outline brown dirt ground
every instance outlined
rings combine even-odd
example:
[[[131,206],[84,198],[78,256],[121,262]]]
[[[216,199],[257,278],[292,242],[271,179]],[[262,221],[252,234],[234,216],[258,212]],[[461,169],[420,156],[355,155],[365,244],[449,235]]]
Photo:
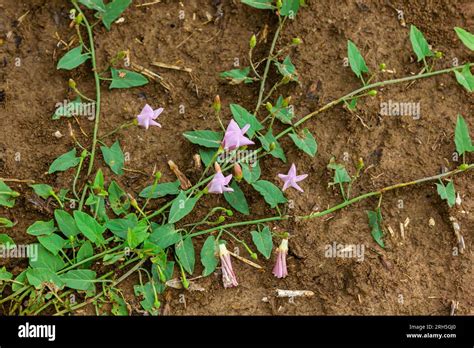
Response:
[[[452,300],[459,301],[458,314],[472,314],[473,299],[472,256],[473,218],[472,173],[454,179],[463,200],[462,206],[450,209],[438,197],[434,183],[400,190],[385,195],[382,205],[385,225],[395,229],[395,236],[386,235],[387,250],[382,250],[372,241],[365,211],[376,207],[377,200],[367,200],[323,219],[300,222],[292,221],[271,225],[276,231],[290,231],[289,277],[279,281],[271,275],[272,262],[260,261],[266,272],[259,272],[240,262],[233,262],[241,286],[224,291],[218,274],[198,281],[207,290],[203,293],[168,290],[162,302],[167,314],[176,315],[241,314],[248,315],[288,314],[310,315],[359,314],[447,315]],[[261,33],[268,27],[268,42],[259,44],[256,55],[261,58],[268,49],[277,22],[269,12],[254,10],[235,1],[222,1],[224,14],[220,22],[205,24],[207,13],[217,12],[211,0],[163,1],[159,4],[138,8],[132,5],[125,13],[125,23],[113,25],[110,33],[100,26],[94,29],[100,68],[120,50],[130,49],[132,60],[162,75],[173,87],[169,92],[157,83],[130,90],[108,90],[105,83],[102,90],[102,133],[111,130],[138,113],[145,102],[166,108],[160,119],[164,128],[151,130],[131,129],[120,134],[121,145],[131,158],[126,167],[151,173],[155,164],[169,181],[173,177],[165,162],[170,158],[186,171],[192,169],[192,155],[197,150],[179,134],[190,129],[218,128],[210,110],[210,104],[217,93],[222,98],[225,122],[230,118],[228,103],[238,103],[252,110],[258,91],[257,85],[229,86],[219,79],[218,72],[231,69],[235,58],[247,65],[248,40],[253,33]],[[395,183],[437,174],[443,164],[452,170],[453,132],[457,113],[463,114],[473,130],[474,99],[458,85],[453,75],[444,75],[419,81],[410,86],[400,85],[384,88],[375,98],[362,100],[357,112],[359,118],[338,106],[305,124],[318,140],[319,149],[315,159],[300,154],[287,138],[282,141],[288,160],[310,176],[303,182],[304,194],[289,190],[288,197],[294,201],[294,214],[302,214],[337,203],[342,198],[326,184],[332,179],[325,166],[333,155],[341,162],[346,151],[349,157],[348,168],[353,173],[352,161],[362,156],[368,168],[354,187],[354,195]],[[382,79],[405,76],[419,72],[420,66],[414,61],[408,36],[410,24],[415,24],[435,48],[446,54],[435,67],[448,67],[455,57],[462,63],[473,59],[456,37],[453,26],[474,29],[474,3],[467,1],[391,1],[350,1],[335,2],[307,0],[308,5],[287,27],[279,42],[280,47],[297,35],[305,42],[290,53],[300,75],[301,85],[292,84],[284,88],[283,93],[292,96],[298,118],[357,87],[359,83],[348,67],[343,66],[347,39],[353,40],[365,55],[368,66],[373,70],[383,61],[396,75],[385,74]],[[51,121],[55,103],[72,96],[66,83],[72,76],[86,94],[93,94],[93,83],[88,64],[72,72],[56,71],[56,62],[63,53],[54,34],[68,40],[75,32],[68,27],[68,3],[61,1],[5,1],[0,4],[0,35],[5,41],[0,47],[0,89],[5,93],[0,105],[0,177],[32,179],[59,187],[71,186],[72,172],[45,176],[49,164],[73,145],[69,135],[57,140],[52,134],[57,130],[68,135],[67,121]],[[34,241],[24,232],[32,222],[45,216],[33,210],[24,197],[13,210],[0,209],[0,214],[19,222],[9,233],[18,243]],[[379,103],[390,100],[421,102],[421,118],[379,116]],[[364,244],[367,250],[364,261],[324,257],[324,245],[334,242]],[[464,255],[452,256],[455,239],[449,220],[451,214],[459,219],[467,247]],[[290,302],[272,297],[276,288],[313,290],[316,296]],[[153,179],[128,171],[119,181],[129,192],[138,192]],[[287,170],[289,165],[268,157],[263,167],[263,178],[277,182],[276,174]],[[272,212],[247,187],[246,192],[254,217],[269,216]],[[192,74],[152,67],[152,60],[193,68]],[[123,285],[132,308],[139,308],[139,300],[133,296],[132,286],[138,280],[132,279]],[[217,202],[215,197],[201,202],[197,214],[202,215]],[[411,221],[404,240],[400,238],[398,225],[408,217]],[[17,274],[27,265],[24,261],[11,261],[7,266]],[[400,25],[394,7],[404,11],[407,28]],[[81,125],[89,134],[93,123],[81,118]],[[249,242],[249,229],[233,231]],[[24,195],[30,191],[23,185],[11,184]],[[381,254],[392,267],[385,267],[377,253]],[[427,223],[431,216],[437,224],[431,229]],[[29,11],[20,25],[14,20]],[[185,294],[186,306],[179,301],[179,294]],[[178,19],[180,9],[185,12],[185,20]],[[179,105],[185,105],[185,114],[179,114]],[[15,58],[21,58],[21,66],[15,66]],[[403,209],[398,208],[399,199],[404,201]],[[21,161],[14,161],[17,153],[21,155]],[[14,35],[5,40],[8,31]],[[107,178],[111,173],[104,167]]]

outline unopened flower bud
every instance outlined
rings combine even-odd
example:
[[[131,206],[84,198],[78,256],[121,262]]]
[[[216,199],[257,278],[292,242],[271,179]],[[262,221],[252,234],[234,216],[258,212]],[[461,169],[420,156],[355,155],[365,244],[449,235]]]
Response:
[[[377,91],[375,90],[370,90],[368,93],[369,96],[376,96],[377,95]]]
[[[117,59],[123,59],[127,56],[127,52],[125,51],[119,51],[117,54]]]
[[[68,84],[71,89],[75,90],[76,88],[76,83],[73,79],[69,79]]]
[[[242,179],[243,175],[241,166],[237,163],[235,163],[233,167],[233,171],[234,177],[237,181],[240,181]]]
[[[302,40],[299,38],[297,37],[292,39],[292,44],[294,45],[298,45],[302,43]]]
[[[226,213],[229,217],[233,216],[233,214],[234,214],[232,210],[228,209],[227,208]]]
[[[221,109],[221,103],[219,95],[216,95],[214,100],[213,107],[217,114],[218,113],[219,113]]]
[[[282,84],[288,84],[291,80],[291,76],[289,75],[285,75],[287,76],[284,76],[282,80]]]
[[[291,100],[291,96],[288,97],[284,99],[283,100],[282,106],[285,107],[287,107],[289,104]]]
[[[159,181],[161,179],[162,173],[159,171],[155,173],[155,177],[156,181]]]
[[[277,143],[273,142],[271,144],[270,142],[269,150],[270,152],[276,149],[276,144]]]
[[[282,6],[282,1],[281,0],[277,0],[276,5],[279,10]]]
[[[252,50],[256,45],[257,41],[255,34],[253,34],[250,40],[249,45]]]
[[[439,58],[438,59],[443,57],[443,53],[440,51],[436,51],[435,54],[435,58]]]
[[[381,63],[379,66],[379,68],[382,72],[383,71],[386,69],[386,64],[385,63]]]
[[[74,22],[77,24],[81,24],[84,18],[84,16],[80,13],[74,18]]]
[[[358,160],[358,162],[356,166],[357,169],[360,170],[363,168],[364,168],[365,164],[364,163],[363,158],[360,157]]]
[[[267,102],[265,106],[266,106],[266,108],[270,113],[273,107],[271,103],[269,102]]]

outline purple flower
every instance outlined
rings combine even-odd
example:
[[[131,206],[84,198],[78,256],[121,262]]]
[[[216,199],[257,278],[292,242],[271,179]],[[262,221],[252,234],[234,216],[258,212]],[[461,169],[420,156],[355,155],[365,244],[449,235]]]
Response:
[[[227,186],[232,178],[232,174],[229,175],[225,177],[222,173],[223,172],[218,171],[210,182],[207,187],[209,193],[216,193],[221,194],[224,192],[231,192],[235,191],[231,188]]]
[[[272,272],[277,278],[283,278],[287,276],[288,274],[286,262],[286,258],[288,251],[288,239],[284,238],[286,239],[282,239],[281,243],[277,250],[276,262]]]
[[[232,118],[226,130],[223,141],[222,140],[222,145],[225,150],[233,150],[242,146],[248,145],[252,145],[255,143],[243,135],[249,130],[251,124],[247,124],[241,129],[235,121]]]
[[[304,179],[308,176],[308,174],[296,175],[296,167],[294,163],[293,163],[288,173],[289,174],[278,174],[278,177],[284,181],[283,189],[281,190],[285,191],[290,186],[296,189],[301,192],[304,192],[303,189],[296,183]]]
[[[164,109],[163,108],[159,108],[155,110],[151,109],[153,108],[147,104],[146,104],[139,115],[137,116],[138,124],[146,129],[147,129],[151,126],[156,126],[161,127],[161,124],[155,121],[156,118],[162,113]]]
[[[225,245],[226,244],[219,244],[219,254],[221,263],[222,271],[223,282],[224,288],[234,287],[239,286],[232,266],[230,254]]]

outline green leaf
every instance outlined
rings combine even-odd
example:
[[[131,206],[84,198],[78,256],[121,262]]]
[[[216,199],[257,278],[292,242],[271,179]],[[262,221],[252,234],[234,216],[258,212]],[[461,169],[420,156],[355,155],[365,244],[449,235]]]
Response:
[[[91,57],[90,53],[86,53],[82,54],[82,44],[66,53],[59,61],[57,65],[57,69],[60,69],[71,70],[82,64],[88,59]]]
[[[35,268],[27,270],[26,275],[28,282],[32,285],[37,289],[43,288],[43,284],[47,283],[49,284],[51,283],[55,285],[59,288],[63,288],[64,283],[61,279],[55,272],[50,269],[46,268]]]
[[[27,273],[28,269],[23,271],[15,278],[15,283],[12,284],[12,291],[15,292],[19,290],[26,285],[27,285],[28,282],[27,277]],[[20,283],[22,284],[19,284]]]
[[[287,202],[287,200],[280,189],[272,183],[268,181],[264,180],[259,180],[251,184],[264,198],[267,203],[274,209],[278,204]]]
[[[15,224],[10,220],[6,218],[0,217],[0,228],[10,228],[14,226]]]
[[[198,198],[194,197],[187,197],[184,191],[181,191],[177,197],[173,201],[170,211],[168,219],[168,223],[174,223],[180,220],[191,212],[197,202]]]
[[[281,146],[270,131],[269,131],[263,136],[258,136],[258,138],[262,144],[263,148],[267,151],[271,150],[270,149],[270,144],[273,143],[275,144],[275,147],[270,153],[272,156],[280,159],[285,163],[286,163],[286,157]]]
[[[238,185],[234,180],[230,185],[230,187],[234,189],[234,192],[224,192],[224,196],[227,202],[236,210],[245,215],[249,215],[249,209],[247,201],[244,194]]]
[[[290,137],[293,141],[297,147],[312,157],[314,157],[317,151],[317,144],[315,139],[309,130],[305,128],[303,131],[303,137],[301,138],[300,139],[296,133],[289,134]]]
[[[252,231],[251,233],[253,242],[257,248],[257,249],[266,259],[270,258],[273,247],[273,243],[272,236],[271,232],[268,226],[265,226],[261,232],[256,231]]]
[[[466,152],[474,152],[474,147],[471,140],[467,124],[463,117],[460,115],[458,115],[456,124],[455,133],[455,140],[456,150],[460,156]]]
[[[192,143],[200,145],[205,147],[212,148],[219,148],[222,140],[223,136],[222,132],[218,132],[207,130],[199,130],[197,131],[188,131],[183,133],[184,137],[188,139]]]
[[[44,184],[36,184],[32,185],[29,185],[40,198],[46,199],[53,195],[54,194],[54,190],[53,189],[50,185]]]
[[[71,270],[59,276],[64,283],[66,287],[73,289],[85,291],[90,291],[95,288],[96,272],[89,270]]]
[[[86,213],[77,210],[73,213],[76,224],[78,228],[91,242],[95,242],[99,243],[103,242],[103,237],[102,235],[105,230],[105,227],[101,225],[92,217]]]
[[[38,251],[36,252],[29,252],[29,263],[32,268],[45,268],[55,272],[65,267],[66,265],[60,256],[54,255],[41,245],[39,244],[31,244],[27,247],[33,251]]]
[[[49,235],[43,235],[38,237],[38,240],[43,247],[44,247],[54,255],[57,255],[59,251],[63,248],[66,242],[67,241],[62,238],[56,234],[53,234]]]
[[[283,77],[288,79],[290,81],[298,81],[298,76],[295,67],[291,61],[291,60],[290,56],[286,56],[286,57],[282,63],[276,62],[275,63],[276,66],[278,70]]]
[[[261,169],[258,161],[255,162],[251,164],[245,163],[241,163],[242,171],[244,180],[248,183],[251,184],[257,181],[260,177],[261,173]]]
[[[300,5],[300,0],[283,0],[282,2],[282,6],[280,10],[280,15],[284,16],[288,16],[292,20],[296,15],[299,9]]]
[[[7,271],[6,268],[7,267],[3,267],[1,268],[0,269],[0,285],[4,280],[8,280],[12,279],[13,275],[13,274]]]
[[[138,223],[138,219],[135,214],[130,214],[124,219],[114,219],[107,221],[106,226],[106,228],[110,230],[113,234],[122,239],[126,239],[127,237],[128,231],[130,228],[134,228]]]
[[[272,4],[273,2],[273,0],[241,0],[241,2],[252,7],[259,9],[276,9],[276,7]]]
[[[167,195],[175,195],[179,194],[180,190],[180,183],[178,179],[177,181],[165,183],[158,184],[154,187],[151,185],[147,187],[140,192],[139,196],[143,198],[152,198],[154,199],[166,196]]]
[[[0,247],[1,245],[3,249],[8,250],[14,248],[16,245],[14,241],[9,235],[5,234],[0,234]]]
[[[330,162],[327,167],[334,170],[335,171],[333,180],[335,180],[330,184],[340,184],[351,181],[351,179],[344,166],[344,165],[333,162]]]
[[[194,247],[192,242],[192,238],[188,237],[184,237],[186,238],[180,240],[175,246],[175,251],[178,258],[185,271],[191,275],[194,271],[195,261],[195,252]]]
[[[129,312],[127,304],[125,301],[119,294],[112,290],[109,290],[109,297],[112,302],[112,306],[111,313],[115,316],[128,316]]]
[[[273,115],[284,124],[292,124],[292,119],[294,116],[293,108],[290,106],[284,106],[284,98],[280,95],[275,105],[275,106],[272,107],[270,111],[272,115]]]
[[[368,67],[366,65],[365,61],[360,52],[354,43],[350,40],[348,40],[348,57],[350,66],[352,70],[356,75],[358,78],[362,78],[362,73],[368,73],[369,71]]]
[[[85,241],[82,245],[77,253],[77,262],[80,262],[93,256],[94,254],[93,247],[90,241]],[[92,260],[87,262],[83,264],[78,266],[80,268],[89,268],[92,264]]]
[[[101,146],[101,150],[105,161],[109,166],[115,174],[122,175],[123,173],[124,161],[125,163],[124,155],[121,148],[118,140],[109,148],[106,146]]]
[[[474,35],[460,27],[455,27],[454,29],[459,38],[464,44],[465,46],[474,51]]]
[[[70,168],[74,167],[78,165],[80,161],[80,157],[76,157],[76,150],[75,148],[70,151],[60,156],[56,159],[53,162],[50,167],[47,174],[51,174],[58,171],[64,171]]]
[[[454,186],[453,181],[451,181],[445,186],[441,180],[440,183],[437,183],[437,191],[439,195],[442,200],[447,200],[449,207],[453,207],[455,203],[456,199],[456,192]]]
[[[17,197],[19,196],[19,193],[13,190],[6,184],[2,181],[0,179],[0,206],[6,206],[4,207],[10,208],[14,206],[16,198]]]
[[[63,103],[59,103],[56,105],[59,105],[55,111],[55,112],[52,117],[53,121],[61,118],[62,117],[66,117],[68,118],[73,116],[77,114],[80,109],[82,103],[82,99],[78,96],[73,101],[69,101],[65,106]]]
[[[216,153],[216,151],[215,149],[205,148],[200,148],[199,151],[200,156],[203,163],[206,168],[210,164],[214,157]]]
[[[113,180],[108,187],[108,199],[113,212],[117,215],[125,214],[129,211],[130,207],[130,201],[127,195],[123,189]]]
[[[468,92],[473,92],[474,90],[474,77],[471,72],[468,64],[466,64],[460,72],[456,70],[454,70],[455,75],[458,82],[460,84],[464,87],[465,87]]]
[[[200,256],[201,262],[204,267],[203,271],[202,276],[206,277],[207,276],[214,272],[218,264],[218,260],[216,256],[216,241],[214,236],[210,235],[206,240],[201,250]]]
[[[113,0],[113,1],[105,5],[105,13],[102,14],[102,21],[105,27],[109,30],[112,23],[120,17],[120,16],[128,7],[131,4],[132,0]]]
[[[258,121],[256,117],[241,106],[237,104],[230,104],[230,109],[234,119],[236,121],[240,128],[243,128],[245,125],[250,124],[250,127],[246,135],[251,139],[256,133],[264,128],[262,124]]]
[[[181,236],[175,229],[174,224],[169,224],[159,225],[155,223],[150,224],[152,228],[152,232],[149,237],[148,240],[153,243],[157,245],[161,248],[164,249],[171,245],[175,244],[181,240]]]
[[[149,82],[147,78],[141,74],[131,71],[124,69],[119,69],[111,68],[112,81],[110,85],[109,84],[109,89],[120,88],[129,88],[141,86],[146,84]]]
[[[77,227],[74,219],[69,213],[63,210],[55,209],[54,214],[55,218],[60,231],[67,237],[75,236],[79,234],[81,232],[80,231]]]
[[[423,34],[416,26],[412,25],[411,24],[410,31],[410,39],[412,46],[413,49],[418,59],[417,60],[418,62],[422,60],[426,57],[433,56],[433,52],[430,49],[428,43],[425,38]]]
[[[55,226],[54,225],[54,220],[50,220],[46,222],[44,221],[37,221],[27,228],[27,233],[31,235],[38,236],[50,235],[57,230]]]
[[[371,229],[371,234],[375,241],[383,248],[385,248],[385,247],[383,239],[383,232],[381,227],[382,221],[382,217],[380,208],[379,208],[375,211],[367,211],[369,222],[369,226]]]
[[[134,249],[140,245],[148,236],[149,234],[147,233],[148,227],[146,220],[142,220],[138,225],[133,228],[129,228],[128,230],[127,237],[127,242],[128,246],[132,249]]]
[[[104,0],[78,0],[78,2],[82,4],[88,8],[88,9],[95,10],[101,12],[105,12],[106,9],[104,4],[103,1]]]
[[[234,85],[236,85],[242,83],[242,82],[248,84],[248,83],[252,83],[254,80],[248,76],[250,72],[250,67],[247,67],[243,69],[234,69],[220,73],[220,77],[225,79],[229,81],[229,84]]]
[[[134,285],[134,292],[135,296],[142,296],[143,300],[140,303],[143,309],[147,311],[150,315],[159,315],[159,310],[160,302],[156,299],[155,294],[155,290],[156,286],[150,282],[148,282],[144,285]]]

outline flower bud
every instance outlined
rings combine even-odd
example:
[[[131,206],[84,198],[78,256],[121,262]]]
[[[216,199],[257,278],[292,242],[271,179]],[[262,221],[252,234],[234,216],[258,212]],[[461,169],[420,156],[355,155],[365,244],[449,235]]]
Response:
[[[285,107],[287,107],[289,104],[291,100],[291,96],[288,97],[284,99],[283,100],[282,106]]]
[[[357,170],[362,170],[360,169],[364,168],[365,164],[364,163],[363,158],[360,157],[358,160],[356,167]]]
[[[88,154],[88,151],[85,149],[84,149],[81,154],[81,158],[85,158]]]
[[[299,38],[297,37],[292,39],[292,44],[294,45],[298,45],[302,43],[302,40]]]
[[[277,0],[276,5],[279,10],[282,6],[283,5],[281,0]]]
[[[69,79],[68,84],[71,89],[75,90],[76,88],[76,83],[73,79]]]
[[[234,215],[233,211],[229,209],[227,209],[226,212],[226,214],[230,217]]]
[[[282,80],[282,84],[288,84],[291,80],[291,76],[289,75],[285,75],[287,76],[284,76]]]
[[[379,68],[382,72],[383,71],[386,69],[386,64],[385,63],[381,63],[379,66]]]
[[[77,24],[81,24],[84,18],[84,16],[80,13],[74,18],[74,22]]]
[[[266,108],[270,113],[273,107],[271,103],[269,102],[267,102],[265,106],[266,106]]]
[[[443,57],[443,53],[440,51],[436,51],[435,54],[435,58],[439,58],[438,59]]]
[[[253,34],[250,40],[249,45],[252,50],[256,45],[257,41],[255,34]]]
[[[219,164],[216,162],[214,162],[214,168],[217,173],[220,172],[221,172],[221,168]]]
[[[269,150],[270,152],[276,149],[276,144],[277,143],[273,142],[271,144],[270,142]]]
[[[221,103],[219,95],[216,95],[214,100],[213,107],[217,114],[218,113],[219,113],[221,109]]]
[[[216,224],[219,224],[224,222],[225,220],[225,216],[221,216],[223,215],[219,216],[217,220],[216,219]]]
[[[240,181],[242,179],[243,175],[241,166],[237,163],[235,163],[233,167],[233,171],[234,177],[237,181]]]
[[[120,60],[125,58],[127,56],[127,52],[125,51],[119,51],[117,54],[117,59],[121,59]]]
[[[368,93],[369,96],[376,96],[377,95],[377,91],[375,90],[370,90]]]

